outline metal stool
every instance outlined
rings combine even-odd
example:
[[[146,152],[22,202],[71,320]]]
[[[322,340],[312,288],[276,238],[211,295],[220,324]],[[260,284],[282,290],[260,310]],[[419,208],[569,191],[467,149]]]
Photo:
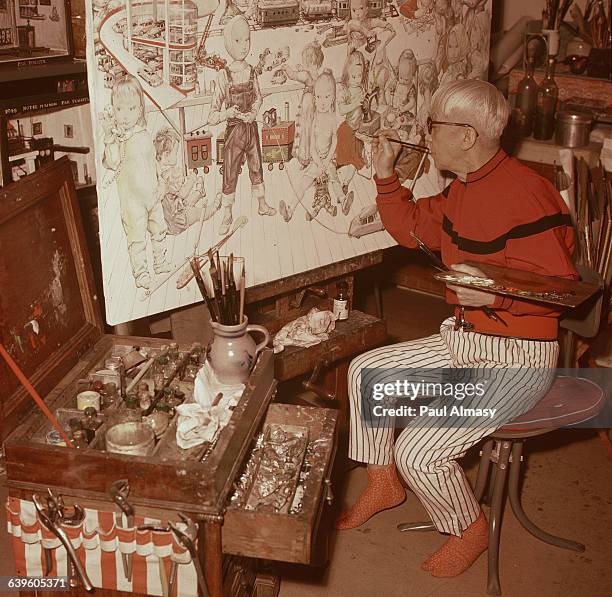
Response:
[[[519,494],[519,482],[523,445],[528,438],[545,434],[558,428],[586,421],[597,416],[604,406],[604,397],[602,389],[592,381],[583,378],[557,377],[548,393],[533,409],[515,419],[489,436],[482,447],[480,463],[474,492],[477,500],[481,502],[491,472],[489,487],[490,504],[487,594],[501,596],[499,576],[499,546],[502,516],[505,503],[506,480],[508,479],[508,494],[514,514],[523,527],[538,539],[561,548],[582,552],[586,547],[582,544],[552,535],[539,528],[528,518],[522,507]],[[400,523],[397,528],[401,531],[430,531],[436,529],[432,522]]]

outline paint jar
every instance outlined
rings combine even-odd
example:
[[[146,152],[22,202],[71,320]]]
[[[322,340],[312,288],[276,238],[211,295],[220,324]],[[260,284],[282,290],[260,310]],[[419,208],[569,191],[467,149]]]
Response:
[[[106,434],[106,446],[108,451],[115,453],[146,456],[154,446],[155,440],[155,435],[152,429],[147,425],[141,422],[132,421],[120,423],[110,428]]]
[[[87,390],[89,391],[84,391],[77,394],[77,407],[79,410],[83,410],[88,407],[94,407],[99,413],[100,409],[101,397],[100,393],[92,390]]]

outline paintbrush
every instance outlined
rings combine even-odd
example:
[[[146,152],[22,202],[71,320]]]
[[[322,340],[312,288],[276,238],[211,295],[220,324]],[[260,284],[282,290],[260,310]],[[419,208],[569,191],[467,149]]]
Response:
[[[202,278],[199,266],[199,260],[195,257],[190,260],[191,267],[198,286],[201,293],[206,303],[211,317],[214,321],[218,321],[216,315],[214,307],[211,299],[207,291],[204,280]]]
[[[240,278],[240,302],[239,319],[239,323],[242,324],[244,316],[245,289],[245,265],[243,261],[242,268]]]
[[[395,143],[407,148],[419,151],[426,153],[431,153],[431,150],[426,146],[405,142],[398,139],[393,138],[385,137],[390,143]],[[359,133],[359,136],[371,139],[378,139],[378,137],[361,133]]]
[[[238,324],[237,317],[238,317],[236,299],[236,288],[234,276],[234,256],[231,252],[229,257],[228,276],[228,289],[230,300],[229,300],[231,312],[232,324]]]
[[[442,272],[447,272],[451,271],[419,237],[415,233],[411,231],[410,234],[416,242],[418,247],[428,256],[433,267]],[[507,324],[494,310],[487,306],[482,306],[481,308],[488,318],[502,324],[507,327]]]

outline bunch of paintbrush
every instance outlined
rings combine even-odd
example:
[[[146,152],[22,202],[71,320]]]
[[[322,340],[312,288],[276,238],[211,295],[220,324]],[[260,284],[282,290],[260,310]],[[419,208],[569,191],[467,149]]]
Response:
[[[206,303],[213,321],[226,325],[237,325],[243,322],[244,310],[245,286],[245,272],[244,259],[240,257],[234,257],[233,253],[228,257],[220,257],[218,252],[213,252],[211,248],[208,253],[210,267],[208,271],[209,286],[205,281],[202,275],[198,258],[193,258],[190,263],[200,291]],[[235,267],[241,264],[239,281],[236,280]]]
[[[609,285],[612,279],[612,181],[607,179],[601,164],[591,170],[583,158],[578,158],[575,163],[576,179],[575,183],[576,195],[576,220],[575,225],[579,250],[577,251],[578,261],[598,272],[602,277],[605,284]]]
[[[542,25],[543,29],[558,30],[568,11],[573,1],[574,0],[546,0],[544,9],[542,15],[543,24]]]

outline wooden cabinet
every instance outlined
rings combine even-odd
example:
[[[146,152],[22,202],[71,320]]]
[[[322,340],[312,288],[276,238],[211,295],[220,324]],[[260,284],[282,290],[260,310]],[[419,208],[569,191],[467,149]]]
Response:
[[[337,412],[329,409],[272,404],[276,389],[273,351],[263,350],[228,423],[206,449],[181,450],[176,443],[174,421],[146,457],[107,452],[103,438],[108,423],[104,423],[89,446],[81,450],[45,443],[50,424],[32,405],[31,400],[4,363],[0,363],[0,381],[9,494],[13,499],[30,500],[34,493],[45,495],[48,489],[63,496],[67,506],[77,504],[95,511],[100,518],[118,510],[109,493],[113,481],[127,480],[135,517],[151,517],[166,523],[186,514],[196,522],[198,531],[198,557],[202,562],[210,596],[276,595],[279,581],[261,567],[260,559],[307,563],[324,560],[324,551],[318,549],[320,522],[331,496],[330,476],[337,444]],[[74,407],[81,381],[102,367],[109,356],[129,352],[137,345],[154,354],[162,342],[156,339],[104,335],[68,161],[63,159],[4,189],[0,203],[0,280],[4,292],[0,300],[1,342],[40,393],[51,411]],[[294,514],[264,513],[236,508],[229,503],[237,477],[248,461],[254,438],[270,423],[307,428],[311,456],[299,512]],[[99,596],[129,594],[118,586],[95,590]],[[71,594],[85,594],[82,588],[75,588]],[[113,407],[104,412],[111,418]]]

